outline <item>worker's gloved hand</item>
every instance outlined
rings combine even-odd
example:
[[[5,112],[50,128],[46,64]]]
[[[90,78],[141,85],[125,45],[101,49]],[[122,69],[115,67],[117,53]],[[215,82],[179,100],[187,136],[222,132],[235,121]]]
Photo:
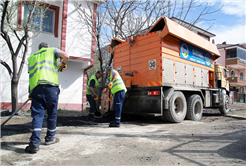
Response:
[[[111,101],[112,100],[112,96],[111,95],[108,99],[108,101]]]
[[[96,95],[92,97],[95,99],[93,100],[97,101],[99,99],[97,95]]]
[[[109,89],[112,89],[112,84],[114,83],[110,82],[108,85]]]
[[[62,62],[58,70],[58,71],[62,72],[63,71],[67,68],[67,64]]]

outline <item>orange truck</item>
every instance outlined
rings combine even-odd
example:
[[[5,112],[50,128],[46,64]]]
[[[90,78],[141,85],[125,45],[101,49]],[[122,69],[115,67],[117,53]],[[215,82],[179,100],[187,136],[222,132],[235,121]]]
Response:
[[[221,56],[216,46],[207,40],[180,25],[165,17],[161,17],[154,26],[150,28],[147,34],[131,37],[126,41],[116,38],[112,38],[109,51],[113,56],[113,63],[114,67],[120,74],[128,90],[123,107],[123,112],[129,114],[159,116],[170,122],[182,122],[185,118],[191,120],[199,121],[202,117],[204,108],[218,108],[222,114],[227,114],[230,109],[229,86],[227,78],[227,70],[222,66],[213,62]]]

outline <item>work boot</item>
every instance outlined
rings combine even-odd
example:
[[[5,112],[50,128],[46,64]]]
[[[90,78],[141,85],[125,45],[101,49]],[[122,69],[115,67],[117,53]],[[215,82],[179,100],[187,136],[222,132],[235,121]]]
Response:
[[[25,150],[26,153],[37,153],[38,149],[39,151],[39,146],[31,145],[30,145],[26,147]]]
[[[94,118],[94,115],[88,115],[87,118],[88,121],[96,121],[96,118]]]
[[[117,124],[113,122],[112,121],[109,125],[109,127],[120,127],[120,124]]]
[[[60,141],[59,138],[53,137],[55,138],[51,141],[45,141],[45,145],[49,145],[57,143]]]

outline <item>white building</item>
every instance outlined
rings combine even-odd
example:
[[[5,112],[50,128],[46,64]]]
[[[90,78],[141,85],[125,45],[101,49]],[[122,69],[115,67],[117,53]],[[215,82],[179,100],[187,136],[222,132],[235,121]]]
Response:
[[[50,17],[48,21],[49,26],[37,37],[32,39],[30,42],[30,46],[27,58],[38,50],[39,43],[43,42],[47,42],[50,47],[56,47],[68,53],[70,56],[67,69],[59,73],[59,81],[60,87],[59,104],[58,108],[68,110],[74,110],[85,111],[86,107],[86,93],[87,77],[85,72],[94,65],[95,51],[95,46],[96,42],[92,34],[88,32],[88,28],[78,17],[77,9],[73,3],[73,1],[67,1],[53,1],[47,11]],[[0,64],[0,109],[11,109],[11,81],[8,72],[4,66]],[[28,88],[29,82],[28,67],[26,63],[19,82],[18,97],[18,101],[21,105],[28,97]],[[80,4],[79,7],[84,9],[89,15],[93,15],[93,21],[96,22],[97,16],[97,8],[103,1],[75,1]],[[0,41],[1,48],[0,53],[0,58],[12,67],[11,57],[6,43],[1,36]],[[18,23],[20,26],[25,17],[25,6],[21,3],[18,9]],[[25,109],[30,109],[30,101],[25,107]],[[93,9],[93,12],[88,10]],[[21,60],[20,57],[18,64]]]

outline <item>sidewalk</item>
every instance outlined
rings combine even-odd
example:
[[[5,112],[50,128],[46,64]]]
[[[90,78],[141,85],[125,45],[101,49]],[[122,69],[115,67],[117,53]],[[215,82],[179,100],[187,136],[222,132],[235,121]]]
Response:
[[[246,103],[235,103],[231,104],[231,111],[226,116],[238,118],[242,119],[246,119]]]

